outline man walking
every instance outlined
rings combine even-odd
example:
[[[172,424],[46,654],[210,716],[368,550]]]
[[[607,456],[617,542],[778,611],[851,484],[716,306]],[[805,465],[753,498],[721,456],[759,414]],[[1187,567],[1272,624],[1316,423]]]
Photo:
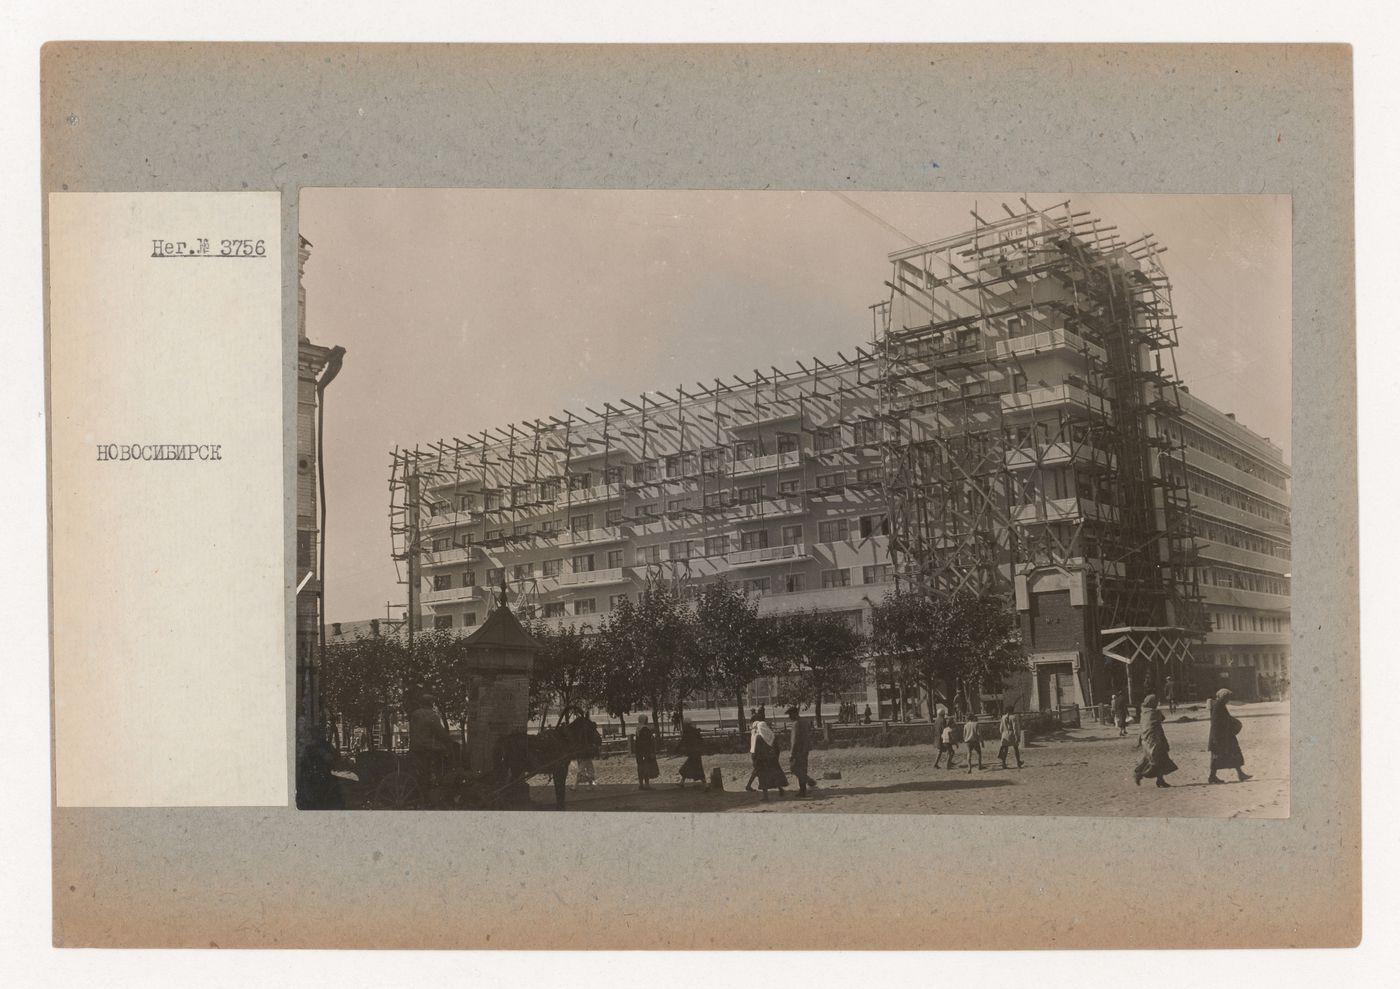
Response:
[[[445,724],[435,705],[435,699],[431,694],[423,693],[409,718],[409,739],[410,761],[415,775],[426,790],[436,787],[443,772],[443,765],[449,745],[449,735]]]
[[[967,773],[972,774],[972,757],[974,750],[977,756],[978,770],[982,769],[982,750],[977,719],[975,714],[969,713],[967,721],[964,726],[963,735],[963,740],[968,750],[967,754],[968,764]]]
[[[1112,700],[1112,710],[1115,722],[1119,730],[1118,733],[1120,737],[1127,735],[1128,704],[1127,693],[1121,692],[1114,693]]]
[[[1020,756],[1019,749],[1022,736],[1020,718],[1015,712],[1015,708],[1012,704],[1000,719],[1000,734],[1001,738],[999,753],[1002,768],[1007,769],[1007,756],[1009,751],[1014,752],[1016,759],[1016,767],[1021,769],[1023,764]]]
[[[811,726],[807,719],[800,716],[800,710],[795,706],[791,706],[786,712],[791,723],[790,754],[790,771],[796,778],[799,786],[798,797],[806,797],[808,786],[816,787],[816,783],[808,774],[808,758],[812,747]]]
[[[1167,676],[1164,686],[1164,695],[1167,705],[1169,713],[1174,713],[1176,709],[1175,694],[1175,684],[1172,676]]]

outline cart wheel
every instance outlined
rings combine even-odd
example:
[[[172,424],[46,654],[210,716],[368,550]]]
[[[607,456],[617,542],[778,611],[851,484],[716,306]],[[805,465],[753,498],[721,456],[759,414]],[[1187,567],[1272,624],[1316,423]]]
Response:
[[[389,809],[393,810],[412,809],[419,806],[422,798],[418,785],[408,773],[396,771],[385,776],[375,789],[371,803],[375,809]]]

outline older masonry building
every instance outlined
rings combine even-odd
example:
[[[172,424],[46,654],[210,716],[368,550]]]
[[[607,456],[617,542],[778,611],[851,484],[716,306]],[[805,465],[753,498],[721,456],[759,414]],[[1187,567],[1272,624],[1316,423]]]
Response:
[[[1177,328],[1158,248],[1148,237],[1129,242],[1067,203],[1043,211],[1033,208],[891,256],[890,298],[876,308],[876,342],[835,359],[701,383],[393,453],[390,524],[414,615],[435,626],[469,631],[485,619],[496,589],[506,581],[527,612],[553,623],[595,624],[625,597],[665,580],[685,596],[722,575],[758,598],[763,612],[813,608],[840,612],[868,630],[870,605],[902,582],[945,594],[965,589],[1002,594],[1017,606],[1032,669],[1007,690],[1025,709],[1101,702],[1120,683],[1139,693],[1170,673],[1189,680],[1193,663],[1237,666],[1287,676],[1289,651],[1289,470],[1278,447],[1190,394],[1172,370]],[[849,699],[887,714],[893,699],[872,680]],[[768,685],[756,684],[750,700],[763,703]]]

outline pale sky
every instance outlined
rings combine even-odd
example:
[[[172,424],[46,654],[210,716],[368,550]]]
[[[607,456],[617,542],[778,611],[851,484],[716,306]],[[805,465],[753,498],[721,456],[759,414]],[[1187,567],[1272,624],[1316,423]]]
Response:
[[[640,394],[817,358],[832,359],[871,339],[870,305],[888,297],[888,252],[969,229],[973,210],[989,220],[1018,205],[1018,193],[912,193],[307,189],[300,198],[301,233],[314,245],[306,266],[307,332],[314,343],[347,348],[343,370],[326,392],[327,619],[338,622],[384,616],[388,600],[396,618],[406,597],[390,557],[387,478],[391,450]],[[1037,208],[1072,199],[1074,209],[1090,209],[1128,241],[1151,231],[1162,246],[1180,327],[1177,367],[1194,394],[1290,450],[1291,208],[1288,196],[1038,194],[1028,197]]]

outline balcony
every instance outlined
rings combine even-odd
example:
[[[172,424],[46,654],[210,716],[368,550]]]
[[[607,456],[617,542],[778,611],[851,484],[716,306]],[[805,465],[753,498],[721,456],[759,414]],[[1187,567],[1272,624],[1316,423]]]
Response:
[[[1292,565],[1291,560],[1265,554],[1210,540],[1203,540],[1198,542],[1199,555],[1202,561],[1217,561],[1282,575],[1290,572]]]
[[[733,504],[727,507],[725,514],[731,518],[741,519],[764,518],[776,518],[803,514],[804,510],[801,499],[784,497],[765,498],[755,502]]]
[[[1050,409],[1060,405],[1073,404],[1112,417],[1112,404],[1107,400],[1091,396],[1084,388],[1068,383],[1058,385],[1036,387],[1022,391],[1003,393],[1000,398],[1003,411],[1009,413]]]
[[[1238,607],[1256,610],[1287,612],[1291,611],[1291,596],[1284,594],[1274,594],[1213,585],[1202,585],[1200,589],[1203,600],[1209,604]]]
[[[1008,468],[1014,470],[1032,469],[1037,467],[1058,465],[1072,461],[1098,464],[1111,470],[1114,465],[1114,458],[1112,454],[1087,444],[1075,444],[1065,441],[1060,441],[1036,446],[1011,448],[1006,451],[1005,461]]]
[[[727,554],[726,561],[732,567],[758,566],[778,562],[803,558],[808,555],[804,543],[793,544],[736,551]]]
[[[1247,529],[1253,529],[1269,534],[1280,536],[1287,536],[1290,527],[1288,521],[1278,522],[1193,491],[1189,495],[1192,508],[1196,514],[1235,524]]]
[[[475,546],[469,546],[463,547],[459,546],[441,550],[425,551],[422,555],[422,564],[430,566],[451,564],[465,562],[471,559]]]
[[[1184,454],[1187,465],[1202,473],[1214,476],[1235,486],[1251,492],[1266,500],[1278,503],[1285,503],[1289,501],[1289,492],[1272,484],[1260,477],[1249,473],[1195,448],[1187,447]]]
[[[469,510],[453,512],[430,516],[424,524],[424,528],[430,530],[463,525],[473,524],[481,521],[480,515]]]
[[[482,589],[476,586],[468,586],[426,591],[421,594],[422,603],[429,605],[439,605],[470,600],[482,596]]]
[[[588,488],[570,490],[562,494],[559,501],[570,506],[577,506],[604,501],[619,499],[623,496],[624,487],[622,483],[596,485]]]
[[[1040,503],[1012,506],[1012,520],[1018,524],[1042,524],[1077,521],[1087,517],[1117,521],[1118,515],[1116,508],[1099,504],[1089,499],[1071,497],[1058,499],[1048,499]]]
[[[732,466],[731,474],[735,476],[752,475],[774,471],[800,465],[800,454],[797,450],[779,453],[735,461]]]
[[[559,574],[558,583],[560,588],[576,586],[613,584],[630,582],[630,578],[626,574],[625,569],[621,567],[606,569]]]
[[[1106,360],[1106,354],[1102,347],[1087,341],[1072,332],[1061,329],[1057,329],[995,342],[995,353],[999,357],[1019,356],[1050,351],[1057,349],[1067,349],[1077,353],[1082,353],[1086,350],[1093,356],[1102,361]]]
[[[600,527],[583,530],[570,530],[557,534],[557,546],[574,548],[626,541],[630,537],[628,532],[624,526],[612,526],[610,527]]]

